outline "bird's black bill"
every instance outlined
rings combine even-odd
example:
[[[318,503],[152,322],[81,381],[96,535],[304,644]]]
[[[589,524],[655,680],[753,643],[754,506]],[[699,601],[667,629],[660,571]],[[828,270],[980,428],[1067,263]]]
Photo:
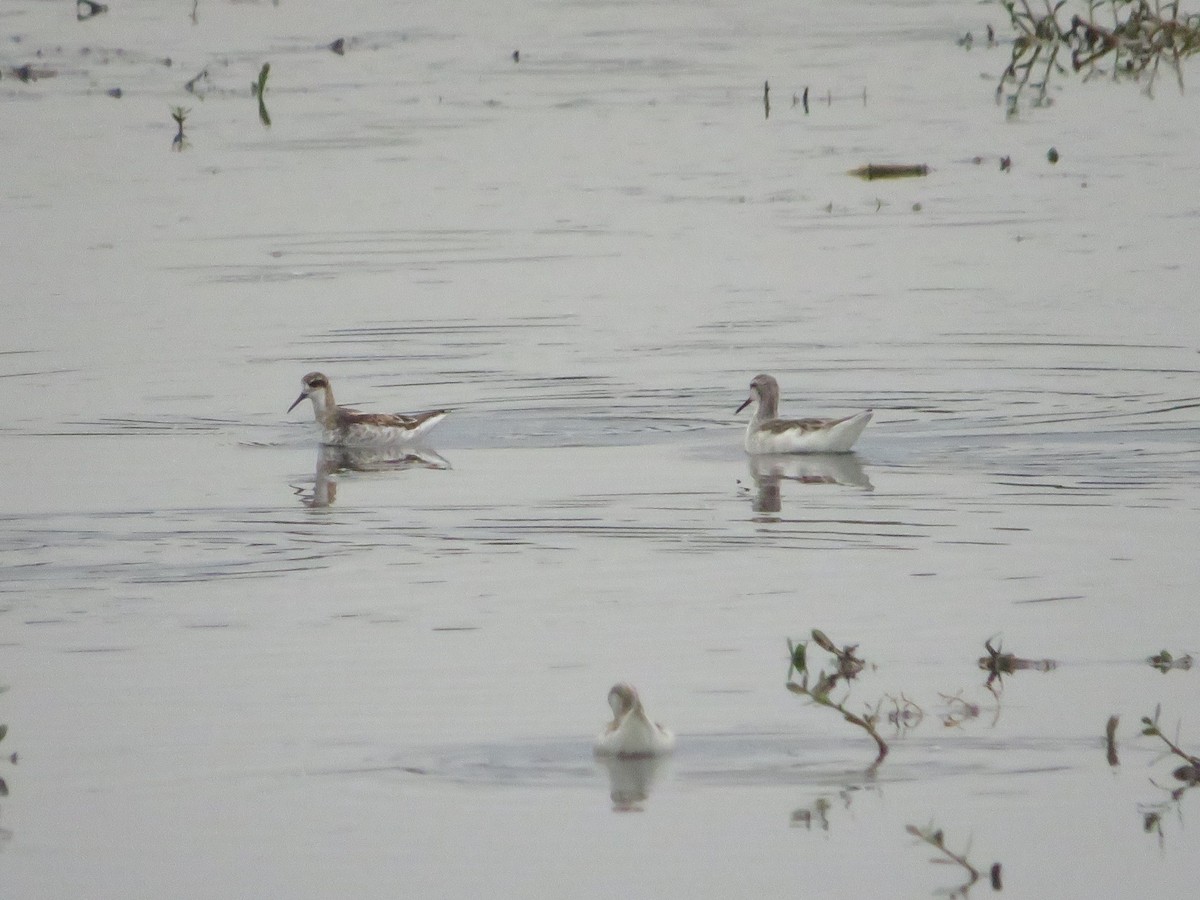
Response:
[[[737,409],[734,414],[740,413],[744,409],[751,403],[753,398],[751,397],[745,400]]]
[[[308,397],[308,395],[306,392],[302,392],[299,396],[291,405],[286,412],[291,412],[295,407]]]

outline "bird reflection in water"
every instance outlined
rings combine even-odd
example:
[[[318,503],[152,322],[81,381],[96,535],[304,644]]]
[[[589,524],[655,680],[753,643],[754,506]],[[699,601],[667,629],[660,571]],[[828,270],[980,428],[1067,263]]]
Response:
[[[667,757],[661,756],[635,758],[611,756],[596,756],[597,762],[607,771],[609,781],[613,812],[640,812],[644,810],[644,802],[648,799],[654,784],[667,764]]]
[[[753,511],[761,513],[779,513],[781,509],[781,483],[786,480],[808,485],[819,484],[839,484],[873,491],[873,486],[857,457],[852,454],[839,453],[835,454],[765,454],[750,456],[749,465],[755,488],[752,504]]]
[[[450,463],[436,452],[426,448],[402,447],[359,448],[330,445],[321,445],[318,450],[317,464],[312,487],[296,487],[295,490],[302,504],[311,508],[322,508],[330,506],[337,500],[337,475],[342,472],[391,472],[414,468],[437,469],[450,469]]]

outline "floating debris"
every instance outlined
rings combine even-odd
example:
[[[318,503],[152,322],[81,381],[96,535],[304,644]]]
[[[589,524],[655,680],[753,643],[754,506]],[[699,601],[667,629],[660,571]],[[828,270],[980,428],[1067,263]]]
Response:
[[[512,60],[515,64],[520,62],[520,53],[519,49],[515,49],[512,53]]]
[[[1059,160],[1059,153],[1055,147],[1051,147],[1047,153],[1047,157],[1048,161],[1052,164],[1056,164]]]
[[[24,83],[30,83],[45,78],[51,78],[56,77],[58,71],[47,68],[36,68],[30,64],[26,64],[21,66],[13,68],[9,70],[12,76]]]
[[[888,179],[928,176],[930,170],[928,165],[874,164],[867,164],[851,171],[847,174],[867,180]]]
[[[1012,163],[1011,157],[1007,155],[1000,158],[1000,170],[1004,172],[1011,171]]]
[[[769,91],[770,93],[769,81],[764,81],[763,95],[763,99],[765,118],[769,119],[770,112],[770,108]]]
[[[1157,654],[1148,658],[1147,662],[1153,667],[1164,673],[1174,670],[1190,670],[1193,663],[1193,658],[1189,653],[1179,657],[1173,656],[1170,652],[1164,649]]]
[[[1113,715],[1107,720],[1105,733],[1106,741],[1106,755],[1107,761],[1110,766],[1115,767],[1119,765],[1119,759],[1117,751],[1115,735],[1119,720],[1119,715]]]
[[[108,11],[107,5],[89,0],[77,0],[77,21],[83,21]]]
[[[198,85],[209,82],[209,75],[207,67],[199,72],[195,77],[185,83],[184,88],[188,93],[196,94]]]
[[[979,668],[990,673],[985,685],[991,690],[994,682],[1001,680],[1003,675],[1025,670],[1048,672],[1057,668],[1058,664],[1055,660],[1049,659],[1036,660],[1019,658],[1015,654],[1002,652],[1001,647],[993,647],[989,638],[984,643],[989,656],[981,657],[978,661]]]
[[[346,42],[344,38],[339,38],[328,44],[328,49],[339,56],[344,56],[346,47]]]
[[[123,97],[123,90],[119,87],[115,87],[117,88],[112,88],[106,91],[107,96],[111,97],[115,99],[119,99]]]

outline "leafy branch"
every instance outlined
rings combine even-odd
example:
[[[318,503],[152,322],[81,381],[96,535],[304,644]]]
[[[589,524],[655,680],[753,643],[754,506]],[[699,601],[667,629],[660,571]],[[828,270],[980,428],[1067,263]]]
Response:
[[[845,708],[845,699],[835,702],[830,696],[840,682],[853,680],[866,666],[866,662],[856,655],[857,645],[849,645],[839,648],[819,628],[811,631],[811,641],[834,657],[837,665],[828,674],[823,668],[816,676],[810,687],[810,672],[808,668],[808,642],[794,643],[788,639],[790,659],[787,688],[791,692],[805,696],[818,705],[835,710],[841,714],[845,720],[864,730],[876,743],[878,750],[877,757],[867,770],[871,773],[881,764],[887,755],[889,747],[877,730],[878,709],[865,715],[859,715]],[[799,676],[799,682],[793,680],[793,675]]]

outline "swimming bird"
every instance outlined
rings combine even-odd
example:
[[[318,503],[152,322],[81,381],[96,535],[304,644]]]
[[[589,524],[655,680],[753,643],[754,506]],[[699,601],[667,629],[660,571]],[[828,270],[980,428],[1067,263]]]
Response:
[[[778,382],[771,375],[759,374],[750,383],[750,396],[736,409],[739,413],[752,403],[757,403],[757,409],[747,426],[744,443],[746,452],[753,455],[771,453],[848,453],[874,414],[868,410],[841,419],[807,418],[794,420],[778,418],[779,390]]]
[[[316,421],[322,429],[322,442],[329,445],[350,447],[375,446],[391,443],[416,441],[447,416],[448,410],[437,410],[408,414],[363,413],[353,409],[337,406],[328,378],[320,372],[311,372],[302,377],[302,392],[289,408],[288,413],[306,398],[311,400]]]
[[[597,755],[630,758],[660,756],[671,752],[675,744],[675,734],[649,719],[635,688],[627,683],[618,683],[611,688],[608,695],[608,702],[613,711],[614,718],[597,738],[594,749]]]

